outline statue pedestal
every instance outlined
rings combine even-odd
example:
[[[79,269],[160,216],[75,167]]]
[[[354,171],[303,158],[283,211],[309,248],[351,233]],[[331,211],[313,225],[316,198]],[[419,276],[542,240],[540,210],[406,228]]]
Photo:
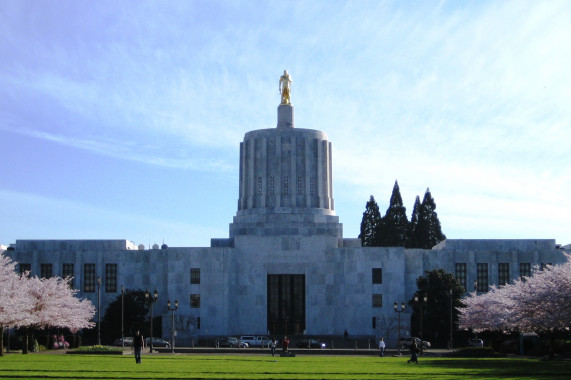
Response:
[[[294,113],[292,105],[288,105],[280,104],[278,107],[278,121],[277,128],[294,128]]]

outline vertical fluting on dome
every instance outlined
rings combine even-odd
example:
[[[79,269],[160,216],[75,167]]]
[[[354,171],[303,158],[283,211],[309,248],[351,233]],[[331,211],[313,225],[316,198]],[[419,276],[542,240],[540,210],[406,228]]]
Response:
[[[332,192],[332,162],[331,145],[325,133],[316,130],[296,129],[291,128],[285,129],[276,128],[248,132],[240,146],[240,178],[238,211],[264,209],[270,213],[272,209],[287,208],[293,208],[292,213],[303,213],[305,209],[323,209],[333,211],[334,207]]]

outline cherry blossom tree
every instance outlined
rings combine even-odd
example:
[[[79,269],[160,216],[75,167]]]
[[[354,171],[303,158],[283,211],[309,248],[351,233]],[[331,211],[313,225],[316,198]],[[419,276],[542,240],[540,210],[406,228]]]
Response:
[[[15,262],[0,253],[0,333],[4,328],[19,327],[42,329],[49,327],[69,328],[74,333],[83,328],[92,328],[95,324],[91,321],[95,313],[95,308],[89,300],[76,297],[77,291],[69,286],[70,278],[63,279],[59,277],[43,278],[33,277],[29,278],[27,273],[21,276],[15,272]],[[28,337],[26,331],[26,341],[23,353],[27,353]],[[0,344],[0,354],[2,348]]]
[[[571,257],[567,255],[568,261],[563,264],[555,266],[549,266],[540,271],[536,269],[533,276],[523,279],[518,279],[514,283],[505,285],[501,287],[491,287],[489,292],[479,295],[473,293],[463,300],[465,307],[459,309],[459,328],[472,329],[477,332],[486,330],[508,332],[512,331],[527,332],[533,332],[548,335],[553,339],[554,333],[570,327],[571,323]]]
[[[88,299],[81,300],[75,296],[78,291],[69,287],[70,278],[63,279],[59,277],[43,278],[33,277],[28,280],[28,290],[34,301],[32,310],[27,321],[28,326],[42,329],[48,327],[54,327],[69,328],[72,332],[76,332],[80,329],[93,327],[95,324],[90,321],[93,317],[95,313],[95,308]]]
[[[2,356],[4,351],[3,342],[3,337],[4,329],[9,329],[15,327],[19,327],[25,324],[25,321],[31,309],[32,300],[26,290],[26,277],[18,275],[15,271],[16,262],[5,256],[0,251],[0,356]]]
[[[27,290],[32,299],[32,307],[29,315],[25,320],[24,326],[33,328],[42,329],[49,327],[55,327],[68,328],[74,333],[83,328],[92,328],[95,324],[91,320],[95,313],[95,308],[89,300],[85,299],[82,300],[76,297],[77,290],[69,288],[69,284],[70,278],[63,279],[59,277],[43,278],[33,277],[28,279],[27,284]]]
[[[21,275],[15,272],[15,268],[17,263],[0,252],[0,356],[4,355],[4,329],[24,326],[32,308],[32,299],[26,288],[28,272]]]

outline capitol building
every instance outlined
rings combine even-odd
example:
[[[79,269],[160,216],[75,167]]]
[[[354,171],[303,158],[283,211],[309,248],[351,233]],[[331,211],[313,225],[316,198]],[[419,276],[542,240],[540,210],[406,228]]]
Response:
[[[427,271],[441,268],[451,273],[471,292],[473,283],[477,281],[479,291],[484,292],[493,284],[503,284],[530,273],[534,266],[564,263],[569,250],[558,246],[554,239],[496,240],[445,240],[431,249],[406,249],[402,247],[362,247],[360,239],[343,237],[343,227],[335,210],[332,174],[332,144],[324,131],[294,128],[294,108],[290,103],[288,75],[286,71],[280,82],[282,98],[277,110],[277,127],[247,132],[240,144],[239,171],[239,190],[236,214],[230,224],[228,238],[213,238],[209,247],[137,246],[128,240],[18,240],[3,253],[18,262],[21,271],[30,270],[33,275],[48,277],[53,275],[74,277],[73,284],[81,298],[87,298],[97,305],[97,278],[101,277],[101,314],[121,293],[121,288],[158,290],[161,300],[154,305],[154,316],[163,316],[163,338],[170,339],[171,315],[167,308],[166,299],[179,300],[179,308],[175,315],[178,346],[188,345],[202,337],[254,334],[331,336],[340,335],[347,329],[353,336],[384,337],[389,346],[395,346],[399,334],[393,304],[409,301],[417,289],[415,280]],[[402,314],[401,335],[410,334],[410,309]]]

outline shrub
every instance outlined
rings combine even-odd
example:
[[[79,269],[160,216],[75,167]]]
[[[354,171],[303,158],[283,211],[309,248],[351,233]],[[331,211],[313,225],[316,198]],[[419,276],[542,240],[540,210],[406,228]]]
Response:
[[[75,351],[84,352],[122,352],[122,349],[117,347],[112,347],[100,345],[96,345],[92,346],[83,346],[76,349]]]

